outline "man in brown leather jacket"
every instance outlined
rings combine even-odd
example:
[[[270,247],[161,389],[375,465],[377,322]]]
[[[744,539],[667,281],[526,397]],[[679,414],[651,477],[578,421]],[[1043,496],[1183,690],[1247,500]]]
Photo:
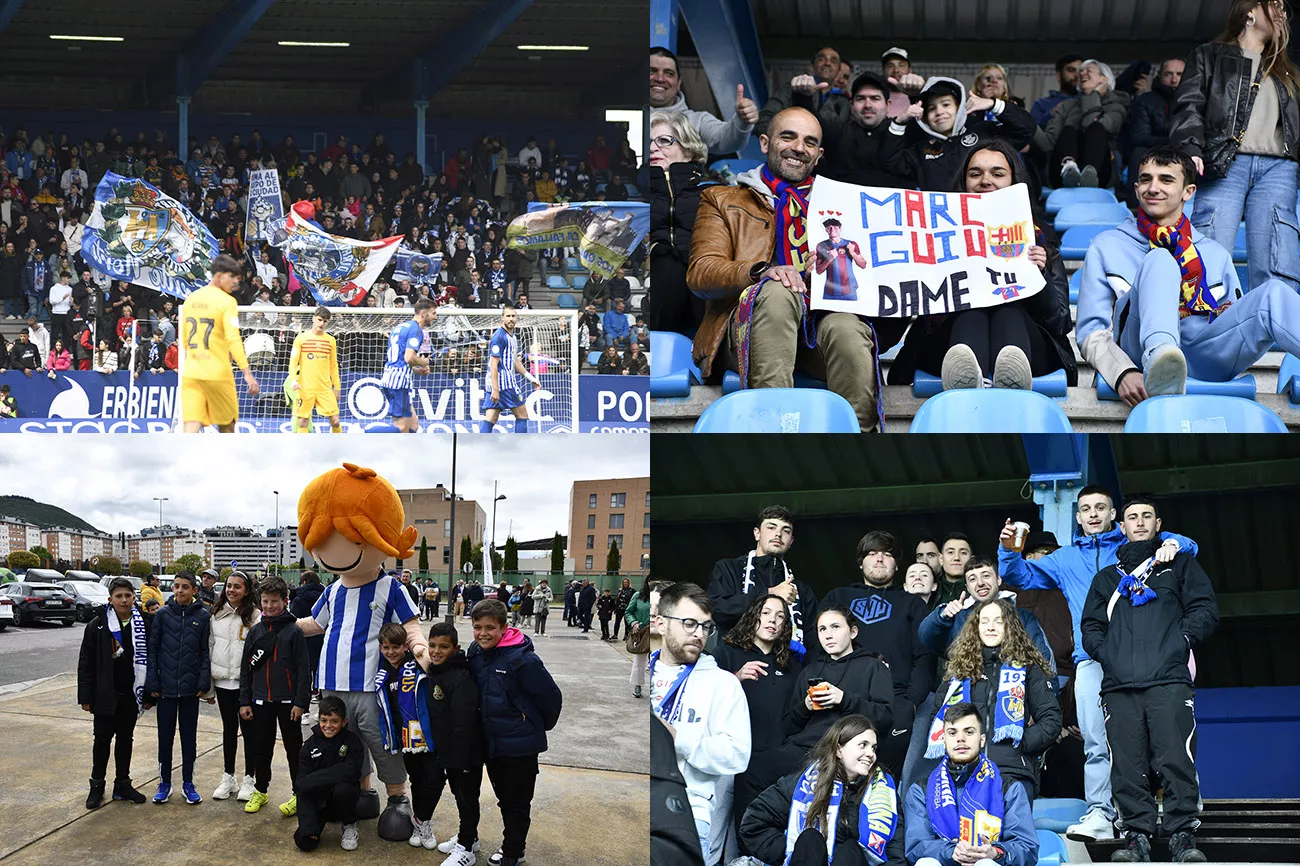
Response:
[[[704,319],[695,337],[693,355],[705,378],[719,378],[725,369],[741,371],[743,347],[738,330],[738,309],[744,289],[766,278],[753,300],[748,363],[748,387],[792,387],[795,368],[827,381],[829,388],[847,399],[854,408],[864,432],[879,426],[874,344],[878,330],[883,330],[879,347],[882,352],[899,339],[907,320],[868,320],[849,313],[810,312],[804,301],[809,258],[806,237],[785,239],[791,249],[784,257],[776,247],[775,185],[805,185],[822,154],[820,121],[804,108],[788,108],[776,114],[760,142],[767,164],[739,175],[739,186],[714,186],[703,191],[696,220],[686,284],[707,302]],[[810,348],[803,324],[806,315],[815,315],[815,345]],[[780,264],[782,257],[797,264]]]

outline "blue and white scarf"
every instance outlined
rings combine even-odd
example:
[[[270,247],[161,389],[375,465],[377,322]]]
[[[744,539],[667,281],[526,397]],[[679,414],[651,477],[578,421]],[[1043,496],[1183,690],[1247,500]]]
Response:
[[[144,687],[147,670],[147,640],[143,618],[138,609],[133,606],[131,612],[131,629],[133,680],[133,693],[136,703],[138,716],[143,715]],[[118,658],[124,650],[121,631],[121,623],[116,612],[111,606],[106,609],[106,620],[113,642],[113,659]]]
[[[423,670],[413,658],[409,658],[394,673],[398,680],[398,686],[395,691],[398,721],[397,739],[402,751],[411,753],[426,752],[431,749],[421,722],[419,691],[420,680],[424,678]],[[389,672],[381,665],[376,680],[376,685],[380,695],[386,695]]]
[[[1000,672],[991,742],[1011,742],[1018,747],[1022,741],[1025,718],[1026,670],[1024,666],[1009,663],[1003,665]],[[949,687],[943,702],[936,713],[929,732],[925,757],[931,759],[941,757],[945,754],[943,741],[944,711],[955,703],[970,701],[971,679],[950,679]]]
[[[872,864],[882,863],[887,859],[885,850],[898,825],[897,793],[894,780],[879,767],[873,773],[859,806],[858,842]],[[803,770],[793,793],[787,826],[785,858],[783,864],[789,865],[798,836],[806,828],[808,811],[812,802],[818,776],[816,763]],[[843,781],[835,780],[821,832],[827,840],[828,864],[834,856],[838,823],[838,812],[844,789]]]
[[[931,774],[927,783],[927,810],[931,828],[939,837],[949,841],[964,841],[973,846],[996,842],[1000,839],[1004,812],[1004,801],[1001,776],[995,764],[981,753],[977,765],[958,795],[945,759]]]
[[[1128,599],[1133,606],[1140,606],[1157,597],[1155,591],[1146,585],[1156,561],[1154,554],[1135,567],[1132,573],[1126,572],[1121,563],[1116,562],[1115,568],[1122,577],[1117,588],[1117,592]]]
[[[679,673],[661,699],[658,711],[660,718],[670,725],[674,725],[680,719],[686,683],[695,666],[693,663],[688,665],[682,665]],[[655,670],[661,651],[657,650],[650,654],[648,668],[652,685]]]

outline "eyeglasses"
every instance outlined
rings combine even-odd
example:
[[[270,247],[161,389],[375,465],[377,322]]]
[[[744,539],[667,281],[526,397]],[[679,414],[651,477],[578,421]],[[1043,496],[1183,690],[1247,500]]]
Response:
[[[668,135],[656,136],[650,140],[652,145],[656,146],[660,149],[665,149],[679,143],[679,139],[673,136]]]
[[[711,621],[701,622],[691,618],[683,618],[660,614],[665,619],[680,621],[683,629],[689,634],[693,634],[700,629],[706,638],[712,635],[716,629],[716,624]]]

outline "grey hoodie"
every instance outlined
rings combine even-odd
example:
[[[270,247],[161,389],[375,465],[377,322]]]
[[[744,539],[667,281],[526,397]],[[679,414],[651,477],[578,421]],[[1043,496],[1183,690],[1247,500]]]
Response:
[[[677,100],[670,106],[655,110],[671,113],[684,113],[711,153],[729,153],[738,151],[747,144],[753,129],[752,125],[745,124],[738,114],[733,116],[729,121],[724,121],[707,112],[690,110],[687,106],[684,94],[679,92]]]

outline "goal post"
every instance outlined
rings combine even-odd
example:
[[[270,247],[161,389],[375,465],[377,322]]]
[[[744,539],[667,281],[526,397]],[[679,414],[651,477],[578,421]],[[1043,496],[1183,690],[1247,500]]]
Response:
[[[488,343],[501,322],[500,309],[466,309],[441,306],[419,352],[430,361],[430,374],[413,376],[414,407],[422,432],[477,432],[482,419]],[[576,312],[520,310],[515,333],[525,365],[541,381],[541,388],[526,393],[532,432],[578,432],[579,365]],[[251,397],[241,375],[235,375],[241,425],[247,423],[264,432],[292,430],[292,409],[285,392],[294,337],[311,329],[315,307],[239,306],[240,329],[252,371],[260,386],[260,395]],[[345,429],[364,428],[389,421],[387,403],[380,386],[390,330],[414,317],[411,308],[333,307],[327,330],[337,341],[340,373],[340,419]],[[504,411],[494,431],[510,431],[514,417]],[[313,416],[310,429],[327,433],[330,425],[324,417]]]

